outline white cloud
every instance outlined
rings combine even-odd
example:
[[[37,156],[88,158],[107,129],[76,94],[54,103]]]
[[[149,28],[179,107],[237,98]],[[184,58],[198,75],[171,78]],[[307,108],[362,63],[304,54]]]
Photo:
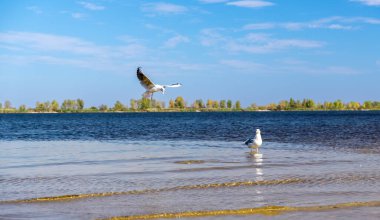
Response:
[[[91,10],[103,10],[106,8],[103,6],[97,5],[93,3],[81,1],[82,2],[79,2],[77,3],[81,5],[85,8]]]
[[[161,32],[165,34],[176,34],[176,30],[175,32],[174,30],[159,26],[151,24],[145,24],[145,26],[144,24],[145,28]]]
[[[305,75],[305,74],[310,75],[356,75],[361,73],[361,72],[353,68],[346,66],[324,66],[319,63],[313,63],[306,61],[302,60],[292,59],[287,58],[283,60],[273,60],[270,64],[264,63],[258,63],[250,61],[245,60],[233,59],[227,59],[219,61],[221,68],[232,68],[246,73],[265,74],[280,74],[289,73]]]
[[[380,19],[375,18],[363,17],[355,17],[351,18],[347,18],[346,21],[347,22],[352,22],[371,24],[375,25],[379,25],[380,23]]]
[[[261,70],[265,69],[265,65],[249,61],[241,60],[231,59],[229,60],[223,60],[219,61],[220,64],[237,69],[239,69],[253,71],[261,69]]]
[[[327,26],[328,29],[339,30],[350,30],[354,28],[351,26],[345,26],[338,24],[332,24]]]
[[[176,35],[178,36],[175,36],[169,39],[164,43],[164,47],[169,48],[173,48],[177,46],[177,45],[181,43],[185,43],[189,42],[189,38],[185,36],[181,35]]]
[[[201,38],[200,36],[201,44],[204,46],[212,46],[217,45],[220,43],[227,41],[227,39],[219,32],[223,30],[224,29],[205,29],[201,30]]]
[[[229,1],[227,0],[199,0],[200,2],[208,4],[217,3],[221,3]]]
[[[227,0],[198,0],[203,3],[209,3],[207,4],[214,3],[221,3],[229,1]]]
[[[37,6],[31,6],[27,7],[27,10],[29,10],[36,14],[41,14],[44,12]]]
[[[147,49],[142,45],[135,42],[133,43],[125,43],[115,46],[98,45],[92,42],[73,37],[31,32],[0,32],[0,47],[9,50],[11,55],[13,50],[17,50],[17,56],[9,55],[7,56],[15,59],[15,61],[22,63],[39,62],[44,61],[45,63],[67,65],[73,65],[79,67],[104,70],[109,69],[116,70],[115,66],[118,66],[125,62],[126,59],[135,59],[145,54]],[[3,56],[7,55],[3,52]]]
[[[139,39],[129,35],[123,35],[116,38],[124,42],[129,43],[136,43],[140,41]]]
[[[148,3],[143,5],[142,9],[147,12],[163,14],[178,14],[186,12],[188,10],[186,7],[179,5],[167,3],[162,3],[162,2],[160,3]]]
[[[208,4],[219,3],[227,2],[229,0],[199,0],[200,2]]]
[[[319,41],[296,39],[278,39],[274,38],[267,34],[249,34],[241,38],[231,37],[225,36],[227,35],[222,35],[221,30],[215,29],[206,29],[201,32],[201,43],[203,46],[214,47],[218,49],[222,48],[230,52],[237,53],[235,52],[256,53],[270,53],[288,49],[306,49],[319,48],[324,46],[324,43]]]
[[[253,24],[248,24],[243,27],[244,30],[257,30],[272,29],[276,26],[275,25],[274,23],[255,23]]]
[[[371,6],[380,6],[380,0],[350,0],[354,2],[359,2],[366,5]]]
[[[71,13],[71,16],[76,19],[81,19],[86,17],[86,15],[82,13]]]
[[[243,0],[241,1],[234,1],[226,3],[227,5],[231,5],[240,7],[255,8],[271,6],[275,5],[274,4],[274,3],[266,1],[258,0]]]
[[[259,30],[279,28],[295,31],[295,30],[312,29],[320,29],[343,30],[353,30],[358,29],[358,24],[369,24],[376,25],[380,24],[380,19],[375,18],[363,17],[348,17],[332,16],[334,17],[329,17],[307,22],[281,22],[253,23],[247,24],[242,27],[242,30]]]
[[[290,39],[269,39],[265,42],[231,42],[226,46],[230,51],[237,52],[260,53],[270,53],[282,50],[289,49],[305,49],[318,48],[323,47],[324,43],[317,41],[308,40]]]

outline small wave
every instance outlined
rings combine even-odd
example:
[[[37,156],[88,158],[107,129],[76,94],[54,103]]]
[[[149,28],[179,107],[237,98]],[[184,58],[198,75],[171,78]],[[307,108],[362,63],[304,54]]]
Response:
[[[221,188],[246,187],[251,186],[269,186],[293,184],[301,184],[300,187],[307,187],[320,186],[328,184],[340,184],[358,182],[367,182],[365,184],[376,183],[380,180],[380,176],[369,173],[364,173],[357,175],[351,173],[341,173],[340,175],[332,174],[328,174],[323,177],[316,176],[307,178],[300,176],[288,178],[267,180],[247,181],[239,181],[216,183],[212,183],[188,185],[151,189],[136,190],[115,192],[106,192],[82,194],[74,194],[57,196],[41,197],[28,199],[12,200],[6,200],[0,201],[0,203],[22,203],[45,202],[55,202],[88,198],[116,196],[123,195],[135,195],[155,193],[186,190],[199,190]]]
[[[207,161],[201,160],[186,160],[182,161],[176,161],[173,163],[180,164],[202,164],[206,162]]]
[[[80,194],[64,195],[60,196],[44,197],[16,200],[0,201],[0,203],[23,203],[44,202],[48,202],[63,201],[80,199],[96,197],[105,197],[121,195],[128,195],[145,194],[163,192],[183,190],[210,189],[208,188],[226,188],[246,186],[274,185],[287,184],[304,183],[308,181],[300,178],[291,178],[289,179],[268,180],[254,181],[246,181],[234,182],[216,183],[204,184],[188,185],[172,187],[156,189],[137,190],[121,192],[104,192],[100,193]]]
[[[227,210],[216,210],[194,211],[177,212],[169,213],[160,213],[143,215],[125,216],[121,216],[108,218],[103,220],[133,220],[148,219],[171,218],[185,218],[196,217],[219,216],[242,215],[258,215],[256,214],[271,216],[279,215],[284,213],[291,212],[317,212],[334,210],[338,209],[342,209],[364,207],[380,207],[380,201],[370,201],[368,202],[354,202],[334,204],[329,205],[309,206],[266,206],[254,208],[235,209]]]

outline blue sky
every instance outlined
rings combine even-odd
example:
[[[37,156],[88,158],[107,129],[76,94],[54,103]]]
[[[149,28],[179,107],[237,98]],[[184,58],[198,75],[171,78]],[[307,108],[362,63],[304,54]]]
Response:
[[[139,84],[135,74],[137,66],[141,66],[152,81],[159,84],[182,83],[184,87],[167,90],[166,95],[156,94],[154,98],[165,101],[182,95],[190,104],[197,98],[218,100],[223,99],[241,100],[243,107],[253,103],[265,104],[291,98],[311,98],[317,101],[332,101],[338,99],[349,101],[380,100],[380,0],[326,0],[322,1],[308,0],[271,0],[265,1],[244,0],[140,1],[106,0],[52,1],[2,0],[0,6],[0,101],[10,100],[15,107],[22,104],[33,107],[36,101],[58,100],[83,98],[87,107],[105,104],[112,105],[117,99],[128,104],[130,99],[139,99],[144,90]]]

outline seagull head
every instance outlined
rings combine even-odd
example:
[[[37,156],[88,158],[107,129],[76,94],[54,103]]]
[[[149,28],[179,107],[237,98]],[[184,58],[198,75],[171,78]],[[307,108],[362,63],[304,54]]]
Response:
[[[165,94],[165,88],[163,86],[160,90],[162,93],[163,94]]]
[[[260,129],[256,129],[256,134],[260,134],[261,130],[260,132]]]

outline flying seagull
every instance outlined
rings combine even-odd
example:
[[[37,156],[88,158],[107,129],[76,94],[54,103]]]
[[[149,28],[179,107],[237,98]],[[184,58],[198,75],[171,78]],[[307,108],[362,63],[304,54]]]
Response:
[[[154,93],[160,91],[163,93],[161,94],[165,94],[165,89],[168,87],[179,87],[183,85],[179,83],[177,83],[169,85],[161,85],[155,84],[142,72],[141,67],[138,67],[137,70],[137,78],[139,79],[140,83],[146,90],[146,92],[142,94],[144,98],[148,98],[150,96],[152,100],[153,94]]]
[[[251,148],[252,149],[251,152],[252,154],[253,149],[257,149],[255,154],[259,154],[258,148],[262,145],[262,141],[260,131],[260,129],[256,129],[256,134],[254,138],[250,138],[245,141],[244,144],[248,146],[248,148]]]

